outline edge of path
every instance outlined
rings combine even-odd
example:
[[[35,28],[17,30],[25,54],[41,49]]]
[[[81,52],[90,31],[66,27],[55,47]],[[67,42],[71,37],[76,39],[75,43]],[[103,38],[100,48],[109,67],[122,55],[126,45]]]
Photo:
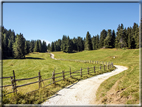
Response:
[[[60,94],[60,96],[56,96],[56,94],[52,96],[46,101],[41,104],[43,105],[82,105],[86,104],[89,105],[91,104],[91,102],[96,100],[96,94],[97,90],[103,81],[104,82],[106,79],[110,78],[110,77],[120,73],[128,69],[127,67],[118,65],[113,65],[117,68],[116,69],[110,72],[105,73],[95,76],[85,79],[70,85],[58,91],[58,94]],[[82,95],[84,96],[80,96],[79,100],[77,101],[73,99],[75,99],[77,98],[75,97],[79,95]],[[54,54],[50,53],[50,57],[53,59],[58,60],[54,58]],[[79,91],[77,90],[80,90],[80,87],[85,86],[87,85],[88,86],[81,89],[83,90]],[[75,91],[70,89],[71,88],[74,87],[77,89]],[[86,93],[85,95],[86,95],[85,97],[83,94]],[[94,85],[93,86],[92,84],[96,84]],[[70,90],[68,93],[69,88]],[[89,83],[91,84],[91,85],[90,86]],[[88,95],[89,93],[91,95]],[[84,91],[87,90],[86,92]],[[89,82],[87,82],[88,80]],[[83,86],[80,86],[81,85]],[[88,91],[88,94],[87,93]],[[91,94],[92,93],[94,94]]]

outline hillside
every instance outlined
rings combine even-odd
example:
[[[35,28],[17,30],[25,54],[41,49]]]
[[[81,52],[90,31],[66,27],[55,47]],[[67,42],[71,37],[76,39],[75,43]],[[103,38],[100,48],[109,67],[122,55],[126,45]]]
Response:
[[[129,69],[117,75],[110,78],[102,83],[98,90],[97,95],[97,103],[99,104],[103,103],[104,104],[121,104],[119,103],[128,104],[138,104],[139,102],[139,62],[139,49],[125,49],[127,50],[119,49],[98,49],[100,50],[86,51],[85,51],[77,53],[68,53],[56,52],[52,52],[55,54],[55,58],[69,59],[73,59],[90,60],[97,60],[102,61],[113,62],[115,66],[116,65],[121,65],[129,67],[127,68]],[[94,102],[96,102],[95,100]],[[113,93],[110,93],[111,92]]]
[[[117,49],[100,49],[98,50],[88,51],[84,51],[76,53],[72,53],[54,52],[53,53],[58,60],[59,58],[66,59],[70,59],[87,60],[102,61],[109,62],[113,62],[115,66],[116,65],[122,65],[128,67],[128,70],[125,71],[119,74],[108,79],[102,83],[97,92],[97,101],[92,102],[92,104],[97,102],[99,104],[117,104],[121,103],[126,104],[138,104],[139,102],[139,49],[127,49],[125,50],[121,49],[115,50]],[[12,74],[12,70],[15,70],[16,78],[19,79],[23,78],[37,76],[38,74],[39,69],[40,71],[43,79],[51,77],[54,69],[56,73],[61,72],[62,72],[62,70],[68,71],[71,66],[72,71],[78,70],[82,67],[86,68],[87,66],[91,67],[95,65],[94,64],[88,63],[83,63],[68,61],[55,60],[50,58],[50,54],[48,53],[31,53],[27,55],[26,54],[26,59],[4,59],[3,62],[3,76],[11,76]],[[91,77],[93,75],[87,76],[86,74],[86,77],[81,78],[73,78],[68,80],[64,82],[59,82],[57,88],[56,86],[56,89],[54,85],[50,87],[47,91],[43,91],[43,94],[44,98],[39,100],[39,97],[33,97],[32,96],[25,100],[23,96],[22,99],[22,103],[32,103],[37,104],[41,103],[45,100],[47,96],[53,95],[54,93],[60,89],[81,79],[85,79],[87,77]],[[28,92],[38,88],[38,84],[34,84],[32,85],[27,86],[20,88],[19,87],[19,92],[22,93]],[[23,84],[26,82],[30,82],[37,81],[37,79],[32,79],[34,80],[26,81],[22,82],[22,81],[17,83],[18,85]],[[7,84],[11,84],[10,80],[6,78],[3,82],[3,85]],[[13,102],[8,102],[6,99],[7,103],[18,103],[17,101],[15,102],[11,100]],[[46,84],[52,82],[48,80]],[[11,90],[8,87],[7,90]],[[112,92],[110,96],[110,91]],[[99,66],[100,65],[96,65],[94,66]],[[38,94],[35,96],[39,96]],[[25,98],[27,98],[26,95]],[[38,98],[37,102],[36,100]],[[21,103],[21,101],[18,102]]]
[[[68,71],[69,71],[71,67],[72,72],[73,71],[80,70],[81,67],[85,68],[89,67],[93,67],[94,65],[95,64],[87,63],[83,63],[73,62],[65,61],[55,60],[50,58],[50,54],[48,53],[31,53],[27,55],[26,54],[26,59],[4,59],[3,62],[3,76],[5,77],[12,76],[13,74],[13,70],[15,71],[16,79],[28,78],[37,76],[39,71],[41,72],[42,78],[43,79],[50,78],[52,77],[52,73],[54,70],[55,68],[55,73],[62,72],[63,70]],[[38,88],[38,84],[32,84],[34,85],[25,86],[21,88],[19,88],[19,91],[23,93],[28,92],[34,90]],[[18,85],[20,85],[26,83],[33,82],[38,80],[36,77],[35,79],[22,81],[18,81],[17,84]],[[3,79],[3,85],[10,84],[11,84],[11,80],[9,79]],[[11,88],[5,88],[9,91],[12,91]],[[52,81],[47,81],[47,83],[45,81],[45,84],[50,83]],[[100,65],[95,65],[98,66]]]

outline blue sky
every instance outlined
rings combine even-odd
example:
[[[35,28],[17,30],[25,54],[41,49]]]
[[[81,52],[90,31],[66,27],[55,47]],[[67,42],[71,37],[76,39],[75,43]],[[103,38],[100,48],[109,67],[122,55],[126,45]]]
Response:
[[[100,35],[100,32],[104,29],[108,30],[109,29],[115,30],[116,33],[118,25],[119,24],[123,23],[124,27],[128,27],[133,26],[134,22],[138,24],[139,26],[139,3],[3,3],[3,26],[7,29],[9,29],[14,30],[16,34],[22,33],[26,39],[27,40],[35,40],[39,39],[44,40],[50,42],[55,41],[62,38],[63,35],[67,35],[71,38],[80,36],[81,37],[86,37],[86,34],[88,30],[92,37],[98,34]]]

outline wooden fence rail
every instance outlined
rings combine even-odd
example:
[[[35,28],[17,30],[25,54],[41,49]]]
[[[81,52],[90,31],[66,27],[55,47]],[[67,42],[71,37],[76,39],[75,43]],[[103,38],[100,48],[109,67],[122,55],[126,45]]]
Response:
[[[79,74],[81,78],[84,74],[88,74],[89,75],[92,71],[94,74],[97,73],[97,69],[96,71],[97,68],[99,72],[100,70],[102,74],[103,72],[103,71],[107,70],[113,67],[113,63],[111,62],[106,62],[106,65],[105,62],[101,61],[94,61],[88,60],[90,61],[74,60],[69,60],[72,61],[79,61],[92,63],[99,64],[97,63],[102,64],[104,64],[99,66],[99,67],[92,66],[94,67],[80,68],[80,70],[73,71],[72,72],[70,67],[69,71],[62,70],[64,71],[57,73],[55,73],[55,68],[53,72],[52,71],[52,76],[51,78],[43,79],[42,80],[42,75],[41,75],[39,70],[38,75],[38,76],[33,77],[29,78],[17,79],[16,78],[14,70],[13,71],[13,76],[5,77],[1,77],[0,79],[4,79],[9,78],[11,79],[11,84],[9,85],[0,86],[0,88],[11,86],[12,86],[13,91],[5,94],[6,95],[12,93],[17,94],[17,88],[33,84],[38,83],[39,87],[38,89],[34,90],[35,91],[39,90],[40,88],[44,88],[52,84],[56,84],[54,83],[67,79],[65,78],[69,78],[75,76],[79,76]],[[38,78],[38,81],[33,82],[21,85],[16,85],[16,82],[19,81],[34,79],[34,78]],[[45,80],[49,80],[53,81],[49,84],[42,86],[43,81],[45,81]],[[60,80],[57,80],[57,78],[60,78]],[[62,60],[66,60],[64,59],[59,59]],[[28,91],[27,95],[29,93]],[[33,92],[32,90],[31,92]],[[59,74],[61,75],[58,75]],[[67,77],[68,76],[70,77]]]

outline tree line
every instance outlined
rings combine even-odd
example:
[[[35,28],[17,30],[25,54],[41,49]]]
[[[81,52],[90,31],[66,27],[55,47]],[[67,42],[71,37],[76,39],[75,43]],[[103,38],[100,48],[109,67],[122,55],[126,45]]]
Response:
[[[46,52],[47,50],[46,42],[44,40],[43,42],[40,40],[32,40],[30,41],[25,39],[23,35],[24,34],[19,33],[21,34],[16,34],[15,36],[15,32],[10,29],[10,30],[5,29],[7,28],[1,27],[1,29],[0,33],[2,38],[1,37],[2,49],[2,57],[3,59],[8,58],[19,58],[17,59],[25,58],[25,55],[32,52]]]
[[[1,34],[1,40],[0,38],[2,45],[2,58],[25,58],[25,55],[32,52],[46,52],[47,50],[52,52],[55,51],[62,51],[67,53],[83,51],[84,50],[96,50],[102,48],[122,48],[135,49],[139,48],[139,28],[138,24],[134,23],[133,26],[134,27],[127,27],[124,28],[123,24],[120,25],[119,23],[116,34],[114,30],[108,29],[107,32],[104,28],[100,33],[100,35],[98,35],[98,34],[92,37],[91,36],[88,30],[86,37],[83,38],[79,36],[76,39],[75,37],[71,39],[69,36],[63,35],[62,39],[59,39],[53,42],[47,46],[45,41],[42,42],[41,40],[26,40],[23,35],[24,34],[16,34],[15,36],[15,32],[10,30],[5,29],[7,28],[2,27],[0,32]]]
[[[65,35],[63,35],[62,39],[59,39],[55,41],[50,44],[48,44],[47,49],[52,52],[55,51],[62,51],[68,53],[81,51],[86,50],[96,50],[102,48],[123,48],[134,49],[138,49],[139,47],[139,28],[138,24],[134,23],[133,26],[134,27],[127,27],[124,28],[123,24],[120,24],[119,23],[116,34],[114,30],[108,29],[107,32],[104,28],[101,32],[99,36],[98,34],[95,36],[91,37],[91,36],[88,30],[88,33],[87,31],[86,38],[77,37],[77,38],[70,39],[70,37]]]

